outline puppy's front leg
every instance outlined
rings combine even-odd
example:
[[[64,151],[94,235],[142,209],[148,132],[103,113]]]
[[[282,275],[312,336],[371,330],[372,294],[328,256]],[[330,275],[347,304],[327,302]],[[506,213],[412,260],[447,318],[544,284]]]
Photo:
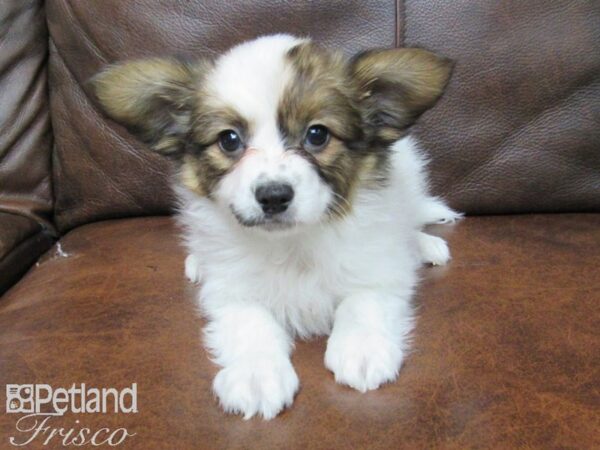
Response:
[[[325,366],[334,373],[337,382],[348,385],[362,392],[377,388],[383,383],[392,381],[396,378],[404,357],[407,347],[406,341],[413,325],[412,312],[409,301],[409,291],[401,295],[377,291],[363,291],[347,297],[337,308],[332,332],[329,339],[325,356]]]
[[[298,378],[290,361],[290,355],[293,344],[289,336],[268,310],[260,305],[248,302],[238,302],[219,307],[210,311],[211,320],[206,328],[206,343],[213,354],[215,362],[222,366],[213,383],[213,388],[224,410],[229,413],[242,414],[246,420],[257,414],[268,420],[274,417],[284,408],[291,405],[299,384]]]

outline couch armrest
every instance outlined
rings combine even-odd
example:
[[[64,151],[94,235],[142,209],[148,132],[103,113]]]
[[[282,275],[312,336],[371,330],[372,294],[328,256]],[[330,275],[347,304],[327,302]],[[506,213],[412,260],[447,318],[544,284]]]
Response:
[[[27,217],[9,213],[0,212],[0,295],[4,292],[21,277],[38,258],[43,253],[52,245],[54,239],[50,231],[32,219]]]

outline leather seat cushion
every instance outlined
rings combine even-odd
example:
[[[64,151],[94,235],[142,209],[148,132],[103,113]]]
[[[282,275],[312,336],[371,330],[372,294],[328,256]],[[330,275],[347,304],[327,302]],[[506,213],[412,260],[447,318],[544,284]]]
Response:
[[[47,383],[56,387],[85,382],[89,386],[123,388],[137,381],[139,414],[92,414],[52,418],[55,425],[71,427],[76,419],[90,428],[123,426],[136,433],[126,448],[154,449],[243,448],[337,448],[525,448],[571,448],[575,442],[579,448],[600,447],[598,371],[600,356],[598,301],[600,290],[600,214],[469,217],[453,228],[436,228],[449,238],[454,258],[446,268],[425,268],[416,300],[420,311],[412,351],[396,382],[364,395],[337,384],[323,365],[324,339],[298,343],[293,358],[302,386],[292,408],[269,423],[256,418],[248,422],[222,413],[212,395],[210,383],[217,370],[201,345],[201,320],[196,313],[195,288],[183,278],[183,255],[171,217],[154,217],[102,222],[79,227],[68,234],[16,285],[0,300],[0,383]],[[15,414],[0,414],[0,435],[15,435]]]

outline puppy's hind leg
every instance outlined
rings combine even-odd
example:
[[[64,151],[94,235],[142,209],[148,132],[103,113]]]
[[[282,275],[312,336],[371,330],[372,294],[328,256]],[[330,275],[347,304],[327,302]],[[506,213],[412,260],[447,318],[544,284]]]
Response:
[[[418,246],[422,263],[436,265],[445,265],[450,259],[450,254],[448,246],[444,239],[434,236],[428,234],[420,231],[417,235]]]
[[[419,211],[419,217],[420,221],[423,225],[430,224],[448,224],[453,223],[463,217],[463,215],[449,208],[441,199],[434,197],[426,197]]]
[[[199,259],[193,254],[190,254],[186,257],[184,266],[185,268],[185,274],[187,279],[194,283],[199,283],[202,279],[202,271]]]
[[[422,262],[426,264],[439,265],[445,265],[450,259],[450,252],[447,244],[445,240],[436,236],[430,235],[420,230],[417,234],[418,247],[420,252]],[[462,218],[462,214],[455,211],[448,207],[442,200],[435,197],[426,197],[419,211],[419,220],[422,226],[430,224],[450,224]]]

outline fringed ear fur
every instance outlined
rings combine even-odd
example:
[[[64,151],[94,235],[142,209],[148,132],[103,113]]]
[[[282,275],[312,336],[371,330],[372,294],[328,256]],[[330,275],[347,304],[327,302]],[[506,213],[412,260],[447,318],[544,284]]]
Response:
[[[202,62],[191,64],[173,59],[153,58],[122,63],[110,66],[95,76],[91,81],[99,102],[110,117],[126,126],[129,130],[150,146],[155,151],[166,156],[177,157],[183,153],[186,138],[190,129],[191,115],[194,104],[199,79],[205,70],[206,64]]]
[[[414,123],[421,114],[434,105],[443,92],[451,74],[453,64],[450,60],[420,48],[404,48],[400,49],[378,50],[366,51],[355,56],[351,62],[351,75],[357,84],[368,124],[373,127],[378,138],[388,141],[393,141],[402,137],[405,129]]]

